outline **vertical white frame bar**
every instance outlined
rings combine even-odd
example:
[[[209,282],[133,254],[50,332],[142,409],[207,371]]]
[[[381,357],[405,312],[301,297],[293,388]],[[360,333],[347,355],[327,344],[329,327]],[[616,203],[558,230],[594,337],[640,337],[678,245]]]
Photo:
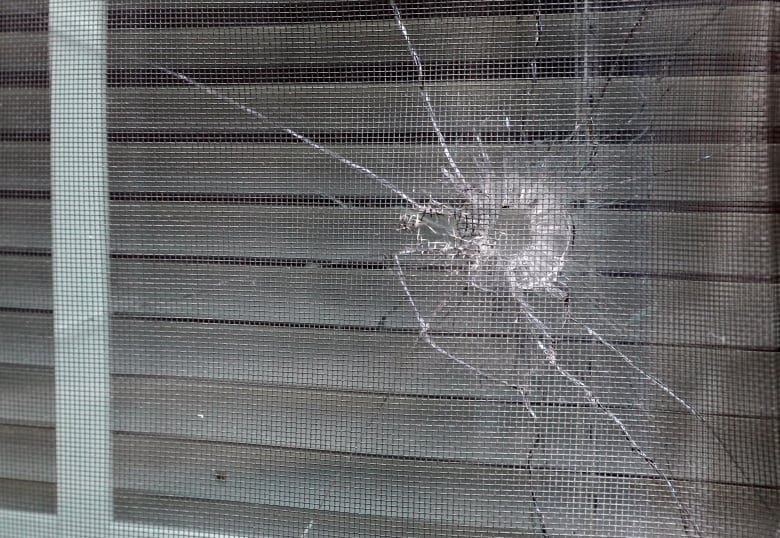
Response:
[[[112,506],[109,325],[110,321],[109,248],[109,220],[106,114],[106,26],[104,0],[49,0],[49,39],[51,114],[51,172],[53,287],[55,354],[57,501],[57,519],[60,538],[94,538],[110,536],[113,517]]]

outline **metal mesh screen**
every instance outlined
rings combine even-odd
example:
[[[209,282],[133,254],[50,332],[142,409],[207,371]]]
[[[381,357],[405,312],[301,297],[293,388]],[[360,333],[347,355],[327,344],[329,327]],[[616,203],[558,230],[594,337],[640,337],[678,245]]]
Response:
[[[593,536],[780,536],[777,85],[778,5],[770,1],[573,0],[553,2],[344,1],[11,0],[0,5],[0,536]]]

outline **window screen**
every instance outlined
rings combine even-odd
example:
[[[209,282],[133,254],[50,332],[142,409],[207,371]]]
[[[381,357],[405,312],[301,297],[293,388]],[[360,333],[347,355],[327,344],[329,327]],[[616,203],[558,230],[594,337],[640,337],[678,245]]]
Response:
[[[581,0],[492,2],[427,0],[363,1],[6,0],[0,7],[0,536],[222,536],[413,536],[770,537],[780,533],[777,86],[778,6],[770,1]]]

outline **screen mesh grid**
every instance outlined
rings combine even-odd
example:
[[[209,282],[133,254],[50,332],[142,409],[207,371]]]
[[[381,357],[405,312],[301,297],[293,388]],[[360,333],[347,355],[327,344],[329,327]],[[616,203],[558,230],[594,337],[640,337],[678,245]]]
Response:
[[[187,532],[227,536],[774,536],[780,529],[777,254],[778,210],[776,101],[778,6],[768,1],[561,0],[557,2],[389,1],[210,2],[174,0],[34,1],[0,5],[0,514],[51,515],[37,527],[50,536],[161,536]],[[0,536],[32,535],[17,519],[0,519]]]

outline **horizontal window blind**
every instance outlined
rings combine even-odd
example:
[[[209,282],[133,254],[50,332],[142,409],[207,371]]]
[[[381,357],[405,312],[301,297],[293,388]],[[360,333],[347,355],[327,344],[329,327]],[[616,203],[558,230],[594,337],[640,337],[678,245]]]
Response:
[[[383,1],[214,2],[165,0],[107,0],[100,6],[106,42],[97,45],[77,23],[66,39],[55,32],[48,3],[38,0],[0,5],[0,515],[0,535],[29,535],[13,514],[42,516],[41,532],[95,532],[106,519],[118,535],[147,537],[150,528],[239,536],[771,536],[780,530],[780,468],[777,126],[778,6],[768,1],[561,0],[557,2]],[[68,62],[51,56],[53,42],[72,48],[100,73],[103,90],[90,97],[66,81]],[[61,336],[81,322],[63,315],[79,293],[93,302],[85,354]],[[58,191],[59,144],[84,153],[70,168],[74,199]],[[91,288],[57,296],[58,283],[76,281],[76,266]],[[90,108],[64,114],[60,104],[83,98]],[[59,235],[65,213],[67,233],[84,235],[76,247]],[[111,369],[103,378],[96,356],[104,351]],[[77,204],[99,197],[90,215]],[[71,407],[64,395],[84,389]],[[72,2],[75,15],[89,3]]]

